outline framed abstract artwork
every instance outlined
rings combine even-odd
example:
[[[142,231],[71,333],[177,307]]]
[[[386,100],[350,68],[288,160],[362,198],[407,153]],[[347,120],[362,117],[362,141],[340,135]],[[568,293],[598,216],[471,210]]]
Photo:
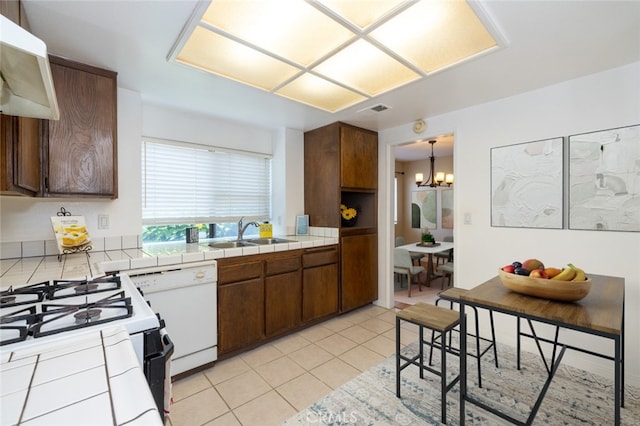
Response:
[[[563,137],[549,139],[492,148],[491,153],[491,227],[513,227],[559,229],[563,228]]]
[[[631,126],[574,135],[568,137],[569,145],[569,229],[580,230],[619,231],[640,232],[640,125]]]
[[[434,229],[437,225],[437,190],[426,190],[424,191],[412,191],[411,208],[411,228],[425,228]]]
[[[441,198],[441,227],[444,229],[454,229],[453,200],[453,189],[440,190]]]

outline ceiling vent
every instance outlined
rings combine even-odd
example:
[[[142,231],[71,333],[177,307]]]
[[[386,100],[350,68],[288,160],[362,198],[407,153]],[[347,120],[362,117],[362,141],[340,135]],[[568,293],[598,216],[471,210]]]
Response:
[[[377,112],[381,112],[389,109],[392,108],[388,106],[383,104],[376,104],[376,105],[359,110],[358,112],[370,111]]]

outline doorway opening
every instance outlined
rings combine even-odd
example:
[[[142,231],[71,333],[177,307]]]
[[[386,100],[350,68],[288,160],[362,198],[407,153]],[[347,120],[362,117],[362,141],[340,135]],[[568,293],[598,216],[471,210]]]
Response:
[[[416,182],[423,182],[433,173],[440,172],[454,176],[453,163],[453,133],[428,137],[392,147],[394,176],[392,198],[394,205],[394,249],[398,246],[419,243],[424,232],[432,234],[436,242],[453,239],[454,231],[453,211],[454,213],[453,194],[455,182],[449,186],[445,183],[419,186]],[[446,288],[449,280],[437,273],[436,267],[445,263],[442,257],[433,255],[431,266],[426,255],[413,252],[412,261],[414,266],[424,268],[412,280],[411,296],[408,295],[407,275],[394,274],[393,284],[394,306],[404,306],[419,302],[434,303],[439,292]],[[396,266],[392,249],[392,266]],[[435,170],[431,171],[431,163],[434,163]],[[416,283],[416,279],[422,282],[421,286]],[[435,277],[429,282],[429,275]],[[433,154],[434,161],[429,160]],[[452,279],[450,285],[455,286]],[[431,267],[431,273],[426,272]],[[435,143],[428,142],[435,139]]]

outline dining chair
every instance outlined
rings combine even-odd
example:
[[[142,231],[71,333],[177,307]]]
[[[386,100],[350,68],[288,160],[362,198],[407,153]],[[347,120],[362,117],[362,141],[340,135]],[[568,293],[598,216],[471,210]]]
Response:
[[[418,260],[417,265],[420,265],[420,259],[425,256],[423,255],[425,254],[414,252],[409,252],[411,257],[412,263],[415,264]],[[395,240],[395,247],[398,247],[406,244],[403,236],[397,236]]]
[[[442,274],[441,285],[441,290],[444,290],[444,286],[445,278],[447,279],[447,287],[451,287],[454,270],[454,262],[448,262],[444,264],[437,267],[436,271]]]
[[[453,249],[452,249],[441,252],[435,253],[434,254],[434,255],[436,259],[436,266],[440,265],[440,261],[441,259],[443,264],[444,263],[453,261]],[[443,239],[444,242],[453,242],[453,236],[445,236]]]
[[[398,248],[394,248],[394,274],[399,274],[401,277],[405,275],[407,276],[408,288],[408,297],[411,297],[411,290],[413,278],[417,276],[416,280],[419,287],[419,291],[423,291],[421,289],[422,283],[420,282],[419,275],[424,272],[427,272],[425,268],[421,266],[415,266],[412,262],[409,250]]]

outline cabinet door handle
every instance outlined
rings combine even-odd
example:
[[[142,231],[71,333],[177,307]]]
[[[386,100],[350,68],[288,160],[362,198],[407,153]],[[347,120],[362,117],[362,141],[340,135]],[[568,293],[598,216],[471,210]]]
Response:
[[[319,248],[307,249],[305,250],[305,254],[312,253],[316,253],[328,251],[333,251],[338,249],[335,247],[321,247]]]

